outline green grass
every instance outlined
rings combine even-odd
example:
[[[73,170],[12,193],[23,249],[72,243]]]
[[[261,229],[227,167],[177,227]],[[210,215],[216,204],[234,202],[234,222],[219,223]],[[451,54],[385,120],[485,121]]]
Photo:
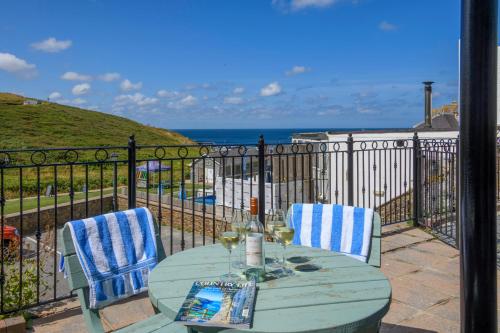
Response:
[[[175,132],[144,125],[122,117],[54,103],[44,102],[38,105],[22,105],[25,98],[14,94],[0,93],[0,149],[18,149],[41,148],[117,146],[126,146],[130,135],[135,135],[137,145],[155,145],[170,146],[195,143],[191,140]],[[20,184],[19,169],[5,169],[4,190],[7,199],[19,198]],[[23,187],[24,196],[33,196],[37,193],[36,167],[23,168]],[[70,178],[69,167],[61,165],[58,169],[58,185],[60,192],[68,192],[70,187]],[[42,190],[49,184],[54,184],[53,167],[40,167],[40,183]],[[89,166],[89,190],[100,188],[100,166]],[[75,166],[73,172],[73,182],[75,187],[80,189],[85,180],[85,171],[83,166]],[[11,158],[14,165],[31,164],[30,153],[12,153]],[[64,151],[48,152],[46,163],[64,163]],[[104,172],[103,187],[110,187],[112,182],[112,165],[108,163],[103,165]],[[137,159],[155,159],[154,149],[141,149],[137,151]],[[79,161],[96,161],[95,150],[79,152]],[[122,163],[118,169],[118,185],[126,185],[127,168]],[[178,159],[173,162],[174,169],[174,181],[180,181],[182,167]],[[165,158],[178,158],[178,148],[165,148]],[[127,151],[122,149],[108,151],[108,155],[115,151],[118,153],[118,160],[127,160]],[[199,155],[198,147],[189,148],[188,157]],[[187,178],[189,174],[188,162],[184,166],[184,174]],[[0,158],[6,157],[0,151]],[[163,163],[170,165],[170,160]]]
[[[20,199],[14,199],[12,200],[7,200],[5,204],[4,211],[5,214],[9,214],[16,213],[20,211]],[[38,204],[37,202],[37,198],[32,197],[23,199],[23,211],[27,211],[32,209],[36,209]],[[46,207],[53,206],[55,198],[51,197],[41,196],[40,199],[40,207]],[[70,198],[68,193],[64,193],[57,196],[58,205],[70,202]],[[74,201],[85,199],[85,193],[81,192],[74,193]],[[99,197],[100,195],[100,191],[89,191],[88,195],[89,199]],[[112,193],[112,189],[103,189],[103,192],[104,195]]]
[[[54,103],[44,102],[38,105],[22,105],[22,97],[12,94],[0,93],[0,122],[3,128],[0,132],[0,149],[9,149],[45,147],[71,147],[94,146],[126,146],[130,135],[135,134],[137,144],[150,145],[172,145],[193,143],[189,139],[175,132],[167,130],[144,125],[126,118],[113,115]]]

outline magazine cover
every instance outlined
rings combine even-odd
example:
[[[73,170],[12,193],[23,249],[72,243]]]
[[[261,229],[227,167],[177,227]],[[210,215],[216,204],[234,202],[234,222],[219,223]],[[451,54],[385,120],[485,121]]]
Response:
[[[211,326],[234,328],[250,328],[251,319],[252,320],[256,288],[255,281],[240,283],[217,281],[195,281],[176,317],[175,321],[181,322],[186,325]]]

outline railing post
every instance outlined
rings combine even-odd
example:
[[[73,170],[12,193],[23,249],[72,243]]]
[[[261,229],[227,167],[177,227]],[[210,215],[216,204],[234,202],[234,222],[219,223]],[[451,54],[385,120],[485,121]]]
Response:
[[[498,0],[462,0],[461,13],[460,68],[460,168],[459,202],[460,216],[460,262],[461,284],[460,288],[461,316],[461,332],[474,332],[489,333],[498,332],[497,319],[497,248],[496,165],[497,87],[498,11]]]
[[[263,135],[260,135],[258,146],[258,184],[259,214],[259,218],[262,224],[265,224],[265,143]]]
[[[129,137],[128,146],[128,208],[130,209],[136,207],[136,143],[134,135]]]
[[[348,194],[348,205],[353,207],[354,203],[354,180],[353,178],[354,172],[353,154],[354,154],[352,133],[349,133],[347,141],[347,176],[348,186],[347,190]]]
[[[417,131],[415,132],[413,138],[413,223],[415,227],[418,223],[419,225],[421,214],[421,168],[422,166],[420,160],[420,144]]]

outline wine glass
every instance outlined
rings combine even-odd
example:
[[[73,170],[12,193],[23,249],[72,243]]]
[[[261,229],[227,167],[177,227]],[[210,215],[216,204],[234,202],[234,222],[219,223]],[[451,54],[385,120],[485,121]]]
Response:
[[[219,239],[222,245],[229,251],[228,260],[228,273],[221,276],[221,280],[226,281],[234,281],[239,279],[239,276],[231,273],[231,254],[233,249],[237,247],[240,237],[238,233],[233,231],[225,231],[220,234]]]
[[[279,241],[283,247],[283,257],[282,261],[283,269],[282,267],[283,273],[283,275],[288,276],[292,275],[294,274],[292,270],[287,267],[286,260],[286,247],[292,243],[294,236],[295,231],[293,227],[294,226],[289,225],[287,226],[286,226],[275,228],[275,233],[277,238],[279,238]]]
[[[277,228],[286,226],[285,221],[285,212],[281,209],[271,209],[268,214],[266,218],[266,230],[268,234],[276,243],[280,243],[280,238],[276,237],[275,230]],[[275,255],[270,264],[271,267],[281,267],[278,257],[275,251]]]
[[[245,269],[246,267],[245,261],[242,258],[242,252],[244,248],[245,243],[246,229],[247,215],[245,211],[241,210],[238,210],[233,213],[231,221],[231,231],[238,233],[239,237],[239,243],[240,247],[239,252],[239,260],[232,263],[234,268],[241,269]]]

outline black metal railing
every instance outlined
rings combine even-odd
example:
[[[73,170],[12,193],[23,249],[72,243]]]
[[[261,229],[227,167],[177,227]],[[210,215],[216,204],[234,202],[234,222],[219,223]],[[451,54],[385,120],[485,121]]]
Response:
[[[160,231],[167,252],[171,254],[184,249],[215,242],[217,233],[227,226],[235,209],[248,209],[250,196],[259,197],[261,219],[271,208],[287,209],[293,202],[342,204],[374,208],[381,216],[384,225],[402,222],[416,222],[454,240],[456,231],[456,172],[457,150],[456,140],[420,139],[416,136],[389,140],[357,140],[352,134],[335,141],[315,141],[299,140],[285,144],[266,144],[262,136],[254,145],[227,144],[215,145],[145,146],[137,145],[133,135],[126,146],[103,147],[0,150],[0,207],[3,250],[0,254],[0,313],[11,312],[71,296],[66,282],[57,269],[59,258],[57,232],[67,221],[138,206],[149,207],[160,224]],[[19,239],[8,234],[7,226],[17,227]]]
[[[420,185],[416,187],[417,190],[415,195],[419,198],[418,213],[418,223],[423,226],[428,228],[435,232],[440,238],[454,246],[457,246],[458,240],[458,217],[457,200],[458,190],[457,186],[458,182],[458,139],[435,139],[433,140],[419,140],[419,145],[417,159],[419,165],[418,176],[418,181]]]

